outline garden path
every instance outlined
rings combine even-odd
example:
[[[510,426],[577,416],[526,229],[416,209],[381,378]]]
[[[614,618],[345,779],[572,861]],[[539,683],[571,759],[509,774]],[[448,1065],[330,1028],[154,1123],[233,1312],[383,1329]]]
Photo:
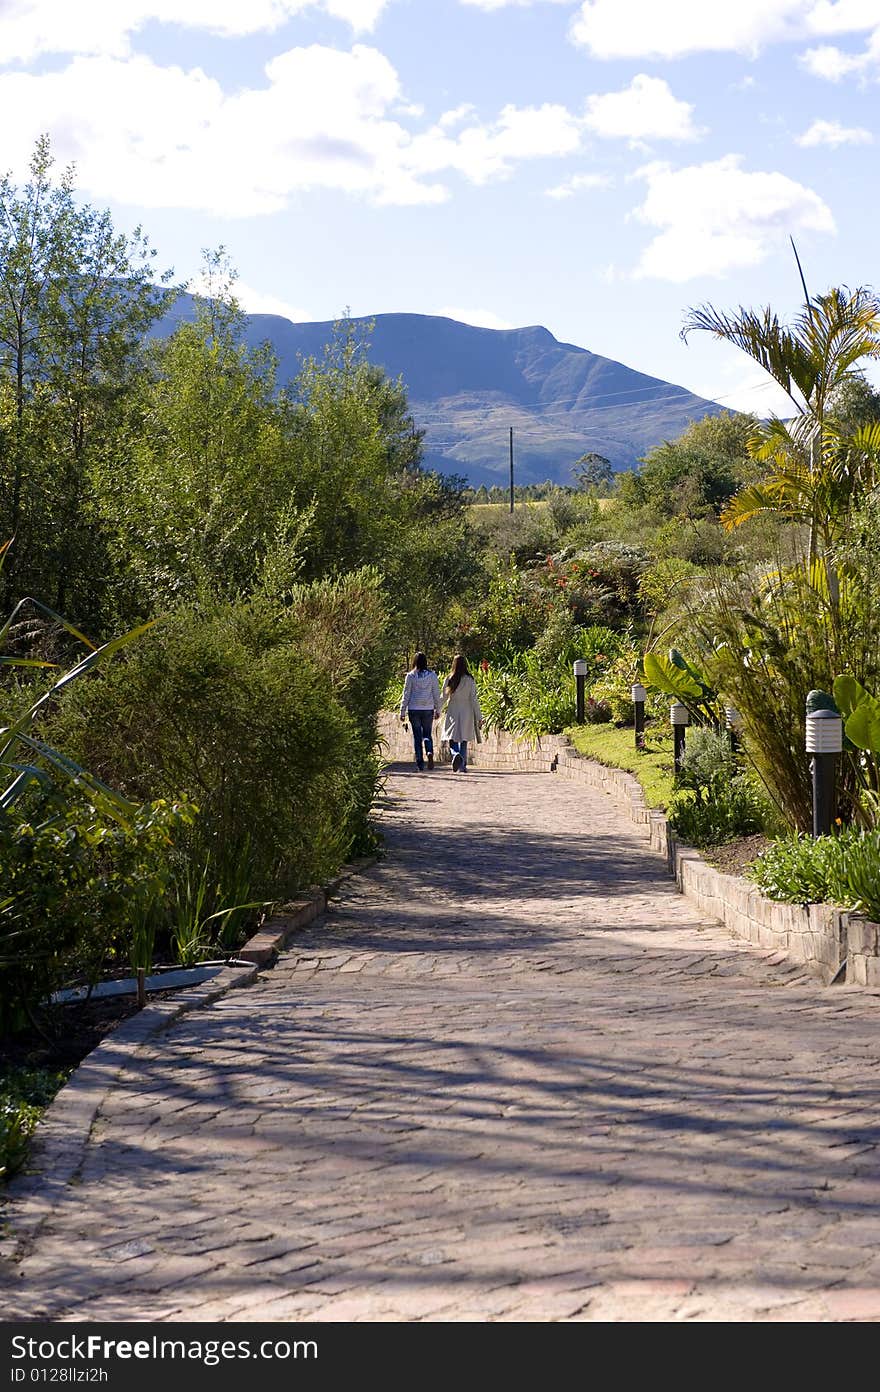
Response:
[[[258,983],[179,1019],[110,1090],[89,1141],[78,1180],[51,1216],[5,1297],[5,1317],[92,1320],[875,1320],[880,1318],[880,1038],[877,995],[818,983],[706,922],[679,896],[643,836],[601,793],[547,774],[438,771],[420,776],[400,768],[389,777],[384,812],[388,858],[349,882],[327,918],[308,930]]]

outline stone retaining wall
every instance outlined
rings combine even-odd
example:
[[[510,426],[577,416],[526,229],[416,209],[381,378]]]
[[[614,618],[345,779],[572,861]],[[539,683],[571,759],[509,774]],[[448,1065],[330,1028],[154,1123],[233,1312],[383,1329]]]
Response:
[[[706,863],[697,850],[680,843],[661,812],[647,807],[642,788],[633,775],[582,756],[564,735],[548,735],[532,740],[521,739],[505,732],[490,732],[479,745],[469,747],[469,760],[475,767],[504,768],[527,772],[552,772],[557,776],[582,782],[607,793],[634,823],[644,827],[650,848],[665,858],[680,890],[707,916],[722,921],[733,933],[761,947],[774,950],[801,964],[826,983],[845,980],[848,984],[880,988],[880,926],[834,905],[791,905],[771,901],[746,879],[722,873]],[[380,732],[389,758],[413,759],[411,733],[392,712],[385,712],[380,720]]]

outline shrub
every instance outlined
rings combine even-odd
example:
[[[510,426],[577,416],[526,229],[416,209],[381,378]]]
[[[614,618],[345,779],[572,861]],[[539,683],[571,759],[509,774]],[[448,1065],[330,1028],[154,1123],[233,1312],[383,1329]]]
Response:
[[[105,964],[117,961],[127,964],[137,955],[134,939],[139,922],[161,898],[167,883],[174,836],[192,819],[192,808],[160,801],[139,808],[125,825],[105,816],[87,803],[70,806],[40,822],[22,821],[20,814],[0,813],[0,859],[4,868],[0,907],[0,1035],[20,1027],[31,1012],[55,990],[75,977],[94,982]]]
[[[66,1075],[42,1069],[16,1069],[0,1073],[0,1182],[6,1181],[19,1169],[25,1160],[30,1137],[41,1115],[65,1080]]]
[[[833,903],[861,911],[875,921],[880,921],[880,830],[865,832],[853,827],[844,829],[834,835],[816,838],[795,835],[779,840],[758,858],[748,872],[749,876],[769,898],[785,902],[805,904],[820,902]]]
[[[314,630],[305,638],[297,614],[256,597],[246,600],[180,608],[92,685],[75,690],[53,721],[55,738],[132,796],[146,800],[183,787],[201,810],[185,849],[197,868],[210,861],[217,882],[242,884],[242,857],[250,854],[248,899],[278,898],[328,876],[349,853],[365,822],[375,786],[376,766],[372,732],[365,731],[367,698],[356,688],[365,655],[339,653],[334,674],[320,669],[314,657],[319,641]]]
[[[764,800],[731,747],[729,736],[725,733],[708,727],[694,727],[689,732],[676,785],[677,790],[670,805],[669,824],[683,840],[697,846],[714,845],[760,832],[764,827],[766,815]]]
[[[690,794],[675,794],[671,802],[668,820],[670,825],[686,844],[697,846],[715,845],[762,832],[765,824],[765,811],[762,800],[748,776],[740,775],[706,801],[698,802]]]

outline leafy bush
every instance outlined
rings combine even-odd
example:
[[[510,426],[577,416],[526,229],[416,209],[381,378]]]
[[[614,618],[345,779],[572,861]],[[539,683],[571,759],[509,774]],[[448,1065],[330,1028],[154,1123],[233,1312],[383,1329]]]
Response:
[[[587,723],[597,724],[610,723],[613,719],[612,708],[608,701],[589,696],[584,703],[584,718]]]
[[[779,840],[757,859],[749,871],[749,876],[769,898],[785,902],[805,904],[817,902],[833,903],[862,911],[875,921],[880,921],[880,830],[864,832],[852,826],[830,836],[815,838],[795,835]]]
[[[765,812],[761,797],[747,776],[740,775],[724,788],[717,791],[711,799],[699,803],[690,794],[676,794],[671,801],[668,822],[685,843],[696,846],[716,845],[761,832],[765,824]]]
[[[698,846],[714,845],[760,832],[764,828],[766,813],[763,799],[732,748],[726,733],[710,728],[693,727],[689,732],[676,785],[677,790],[670,804],[669,824],[685,842]]]
[[[95,981],[106,963],[129,964],[137,954],[135,939],[140,924],[161,898],[167,884],[173,839],[192,819],[192,808],[160,801],[144,805],[124,824],[103,815],[87,802],[67,807],[38,822],[22,821],[20,815],[0,812],[0,859],[4,868],[0,904],[0,1034],[19,1028],[33,1008],[74,977]]]
[[[320,605],[314,604],[308,635],[298,614],[257,596],[252,599],[180,608],[92,685],[75,690],[52,722],[55,739],[134,797],[146,799],[184,788],[201,810],[184,849],[197,869],[210,861],[215,882],[242,892],[244,878],[249,882],[248,900],[279,898],[331,875],[364,831],[377,776],[373,734],[367,718],[374,683],[381,689],[386,673],[371,674],[369,643],[349,652],[319,632]],[[328,672],[315,659],[323,642],[336,657]],[[229,897],[205,906],[208,912],[227,908]],[[244,857],[249,857],[248,875],[241,874]]]
[[[579,657],[587,662],[587,686],[622,647],[621,636],[602,626],[580,627],[565,609],[558,609],[538,643],[528,651],[514,654],[501,666],[491,664],[476,675],[486,727],[506,730],[533,738],[545,733],[559,732],[574,721],[576,712],[576,690],[572,662]],[[611,711],[594,701],[592,710],[599,719],[609,719]]]
[[[7,1180],[20,1168],[26,1157],[29,1139],[41,1115],[65,1080],[66,1074],[40,1069],[16,1069],[0,1073],[0,1182]]]

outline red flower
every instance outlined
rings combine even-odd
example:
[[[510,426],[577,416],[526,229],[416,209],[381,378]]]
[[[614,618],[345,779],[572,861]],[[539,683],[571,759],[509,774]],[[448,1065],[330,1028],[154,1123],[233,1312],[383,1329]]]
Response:
[[[483,659],[480,664],[480,668],[482,672],[487,673],[490,669],[490,665],[487,659]]]

